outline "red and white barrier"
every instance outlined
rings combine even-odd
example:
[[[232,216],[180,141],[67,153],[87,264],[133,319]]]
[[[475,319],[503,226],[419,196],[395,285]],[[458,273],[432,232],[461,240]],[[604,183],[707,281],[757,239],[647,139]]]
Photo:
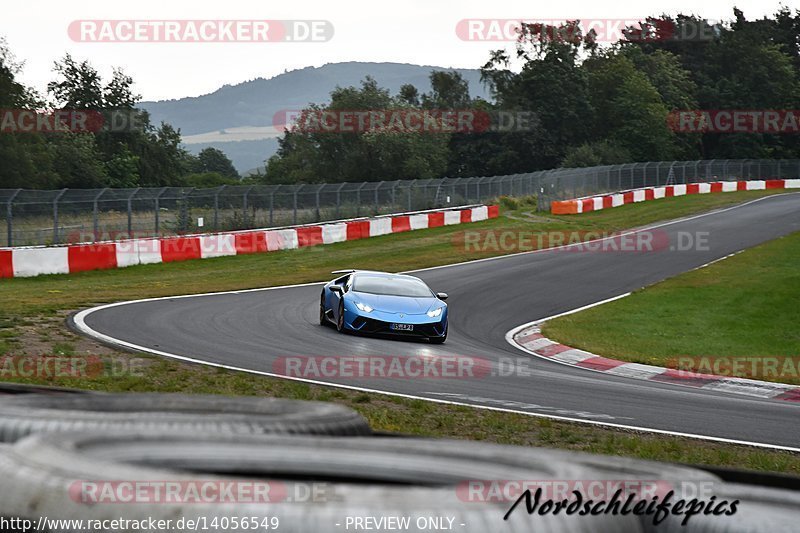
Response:
[[[674,384],[703,389],[720,391],[752,397],[771,399],[793,402],[800,402],[800,386],[736,377],[729,377],[628,362],[604,357],[582,350],[558,343],[545,337],[541,332],[542,324],[533,324],[514,331],[510,338],[516,346],[533,355],[563,364],[616,376]]]
[[[498,217],[499,206],[480,206],[462,209],[444,210],[334,222],[326,224],[276,229],[251,230],[240,232],[142,239],[51,247],[0,248],[0,278],[29,277],[47,274],[64,274],[84,271],[126,267],[135,265],[171,262],[276,251],[375,237],[388,234],[478,221]]]
[[[552,202],[551,207],[551,214],[578,214],[616,207],[621,205],[684,195],[753,190],[780,189],[795,189],[800,188],[800,179],[781,179],[771,180],[730,181],[674,185],[659,187],[652,187],[604,195]]]

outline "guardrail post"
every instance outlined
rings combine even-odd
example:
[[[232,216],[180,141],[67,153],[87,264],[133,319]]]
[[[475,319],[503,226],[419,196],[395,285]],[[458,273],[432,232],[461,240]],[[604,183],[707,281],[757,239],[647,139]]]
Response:
[[[360,217],[361,192],[361,191],[365,185],[366,186],[367,182],[362,182],[360,186],[356,189],[356,217]]]
[[[380,186],[385,182],[381,180],[375,188],[374,193],[374,204],[375,214],[379,214],[379,192]]]
[[[156,197],[154,198],[155,212],[154,227],[155,225],[155,236],[158,236],[160,233],[160,199],[162,195],[167,191],[167,187],[163,187],[160,191]]]
[[[21,191],[23,189],[17,189],[9,198],[7,202],[7,246],[13,246],[13,202],[16,197]]]
[[[293,195],[293,224],[297,225],[297,204],[298,192],[303,186],[304,185],[299,185],[294,188]]]
[[[54,198],[53,203],[53,243],[54,245],[59,243],[59,233],[58,210],[58,202],[62,196],[69,190],[65,188],[60,191],[58,195]]]
[[[243,194],[243,222],[245,226],[249,226],[248,213],[248,201],[249,195],[252,190],[255,187],[251,185]],[[246,227],[242,229],[247,229]]]
[[[315,194],[316,194],[316,216],[317,222],[321,221],[320,206],[320,194],[321,190],[325,187],[325,184],[320,184]]]
[[[92,242],[96,242],[99,231],[99,222],[98,218],[99,214],[99,207],[98,205],[99,199],[109,188],[104,188],[93,198],[93,235]]]
[[[275,193],[282,185],[276,185],[275,187],[270,189],[269,213],[269,225],[271,226],[273,225],[274,201],[274,197]]]
[[[712,168],[711,165],[717,160],[713,159],[706,163],[705,180],[706,182],[710,181],[709,178],[712,172]]]
[[[180,231],[184,233],[188,233],[190,231],[191,223],[189,219],[189,211],[188,207],[189,203],[189,194],[196,189],[191,187],[188,191],[181,191],[182,197],[180,208]]]
[[[133,197],[137,194],[140,189],[141,188],[137,187],[129,195],[127,199],[127,229],[128,239],[133,237],[132,232],[133,234],[132,227],[132,201]]]
[[[345,182],[346,183],[341,183],[337,189],[336,190],[336,205],[335,218],[338,219],[340,218],[341,195],[341,191],[343,188],[347,183]]]
[[[213,226],[215,231],[218,231],[219,227],[219,196],[222,191],[226,188],[226,185],[223,185],[214,191],[214,200],[213,207],[214,205]]]

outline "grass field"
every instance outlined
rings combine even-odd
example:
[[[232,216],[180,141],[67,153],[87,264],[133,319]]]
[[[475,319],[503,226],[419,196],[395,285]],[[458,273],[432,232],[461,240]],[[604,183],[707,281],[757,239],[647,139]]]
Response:
[[[146,265],[117,270],[0,281],[0,353],[27,356],[46,354],[81,357],[90,354],[98,355],[107,367],[129,367],[135,360],[141,367],[141,372],[118,375],[103,374],[84,378],[31,378],[0,376],[4,380],[112,391],[150,391],[255,395],[332,401],[348,405],[362,413],[376,430],[439,437],[464,438],[510,444],[561,448],[660,460],[721,465],[800,474],[800,456],[789,453],[555,421],[536,417],[475,409],[311,385],[188,364],[153,357],[118,352],[69,332],[63,321],[71,311],[103,303],[138,298],[262,287],[329,279],[331,269],[350,267],[400,271],[498,255],[496,250],[464,250],[463,231],[501,230],[541,233],[571,231],[613,232],[734,204],[771,194],[771,190],[723,194],[689,196],[631,205],[584,215],[556,217],[538,214],[530,203],[507,200],[499,218],[465,226],[451,226],[300,250],[157,265]]]
[[[725,260],[662,282],[617,301],[548,322],[542,332],[554,340],[604,356],[634,362],[677,368],[681,362],[684,369],[800,385],[800,305],[800,232],[748,250]]]

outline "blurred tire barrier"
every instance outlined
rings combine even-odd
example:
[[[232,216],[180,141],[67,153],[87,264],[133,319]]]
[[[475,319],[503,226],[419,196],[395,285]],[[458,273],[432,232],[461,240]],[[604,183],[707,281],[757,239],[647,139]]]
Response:
[[[31,394],[60,394],[64,393],[77,394],[87,394],[88,392],[83,390],[52,387],[15,383],[0,382],[0,398],[8,395]]]
[[[723,483],[713,492],[717,499],[740,500],[736,514],[732,516],[699,515],[692,517],[688,527],[681,525],[681,520],[671,517],[665,522],[649,530],[655,533],[675,533],[679,532],[702,533],[792,533],[800,530],[800,492],[741,484]]]
[[[0,442],[13,442],[29,434],[41,432],[147,430],[175,433],[191,432],[210,434],[306,434],[329,435],[369,435],[371,431],[366,420],[353,410],[333,403],[299,401],[271,398],[214,396],[208,395],[155,394],[16,394],[0,399]]]
[[[622,533],[643,531],[641,523],[635,516],[583,516],[560,514],[529,515],[523,509],[503,520],[511,502],[503,500],[471,500],[465,491],[465,482],[482,480],[529,481],[604,479],[605,474],[568,460],[573,454],[469,442],[440,440],[263,435],[180,435],[126,432],[115,434],[42,433],[22,440],[0,452],[0,515],[33,519],[42,516],[70,519],[159,519],[245,517],[280,520],[280,532],[342,532],[353,517],[408,517],[404,531],[431,531],[431,520],[449,518],[453,530],[468,532],[576,532],[613,531]],[[260,484],[267,490],[249,489],[247,498],[221,499],[222,490],[213,493],[208,499],[165,502],[151,488],[168,481],[181,488],[236,483],[238,488],[230,493],[241,494],[241,485]],[[694,471],[681,468],[673,473],[695,476]],[[268,495],[267,499],[253,499],[252,494]],[[136,501],[127,499],[135,486]]]

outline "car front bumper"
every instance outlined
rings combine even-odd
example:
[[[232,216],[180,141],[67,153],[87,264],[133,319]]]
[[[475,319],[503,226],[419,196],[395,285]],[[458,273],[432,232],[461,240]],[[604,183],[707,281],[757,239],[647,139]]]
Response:
[[[375,311],[369,314],[355,310],[345,309],[345,322],[348,329],[358,332],[372,334],[384,334],[408,337],[443,337],[447,329],[447,313],[445,310],[439,317],[433,318],[425,315],[406,315],[401,318],[398,314]],[[392,324],[401,324],[413,326],[412,330],[400,330],[392,329]]]

